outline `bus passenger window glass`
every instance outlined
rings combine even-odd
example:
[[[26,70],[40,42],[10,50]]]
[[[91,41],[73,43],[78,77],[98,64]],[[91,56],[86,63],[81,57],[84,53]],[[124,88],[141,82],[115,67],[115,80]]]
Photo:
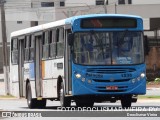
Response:
[[[43,44],[48,44],[49,42],[49,32],[47,31],[48,32],[44,32],[43,36],[44,40],[43,39]]]
[[[12,46],[13,50],[17,50],[18,46],[17,39],[14,39],[13,42],[13,48]]]
[[[12,47],[11,54],[11,58],[12,64],[18,64],[18,40],[17,39],[13,39],[12,42],[11,46],[12,45],[11,49]]]
[[[59,28],[57,35],[58,33],[57,39],[58,37],[57,42],[57,57],[60,57],[64,55],[64,29],[62,28],[60,30]]]
[[[43,50],[42,58],[45,59],[49,58],[49,32],[47,31],[48,32],[44,32],[43,35],[43,41],[42,52]]]
[[[51,33],[51,37],[50,50],[50,56],[51,58],[55,58],[56,56],[56,30],[53,30],[49,33]]]
[[[35,44],[34,37],[33,35],[32,38],[30,42],[29,55],[29,60],[32,61],[34,60],[34,46],[35,46],[34,42]]]
[[[63,42],[64,40],[64,29],[62,28],[60,29],[59,30],[59,35],[58,42]]]
[[[52,30],[51,34],[52,34],[51,44],[52,43],[56,42],[56,30]]]
[[[30,36],[26,36],[25,45],[25,52],[24,50],[25,54],[24,58],[25,56],[24,61],[27,61],[25,62],[29,61],[29,49],[30,45],[29,47],[30,43]]]

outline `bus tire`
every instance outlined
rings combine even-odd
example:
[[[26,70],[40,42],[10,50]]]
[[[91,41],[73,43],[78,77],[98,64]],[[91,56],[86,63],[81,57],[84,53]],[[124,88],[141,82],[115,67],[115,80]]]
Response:
[[[60,103],[61,107],[70,107],[71,106],[71,102],[70,98],[64,96],[66,95],[64,93],[65,89],[64,91],[63,81],[62,83],[61,81],[59,94],[60,98]]]
[[[121,99],[121,105],[123,109],[126,109],[131,107],[132,100],[132,96],[130,95],[125,95],[127,96],[123,96]]]
[[[37,105],[36,99],[33,99],[32,96],[31,87],[29,82],[27,85],[27,104],[30,109],[35,108]]]
[[[46,106],[46,99],[42,99],[44,100],[37,100],[38,105],[36,106],[39,108],[45,108]]]

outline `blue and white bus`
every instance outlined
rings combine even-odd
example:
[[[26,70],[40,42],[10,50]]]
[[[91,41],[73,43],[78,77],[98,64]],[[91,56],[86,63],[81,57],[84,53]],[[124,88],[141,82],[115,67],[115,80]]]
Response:
[[[77,106],[84,106],[92,107],[95,102],[100,102],[105,101],[116,102],[117,100],[121,100],[121,104],[123,108],[130,107],[132,102],[136,102],[137,98],[137,95],[142,95],[146,93],[146,73],[145,56],[144,52],[145,50],[145,41],[143,35],[143,23],[142,18],[138,16],[114,14],[93,14],[87,15],[76,16],[69,18],[25,29],[11,33],[11,52],[10,69],[11,91],[13,95],[27,98],[28,108],[42,107],[46,107],[46,100],[59,100],[63,108],[71,105],[71,101],[75,101]]]

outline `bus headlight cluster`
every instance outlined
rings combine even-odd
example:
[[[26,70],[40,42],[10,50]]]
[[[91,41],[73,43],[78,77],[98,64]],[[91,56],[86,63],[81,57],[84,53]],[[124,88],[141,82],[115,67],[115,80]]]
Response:
[[[91,84],[92,82],[92,80],[88,80],[88,83]]]
[[[132,79],[132,83],[135,83],[136,81],[136,79]]]
[[[84,77],[83,78],[81,74],[77,73],[76,75],[75,73],[75,77],[78,79],[81,79],[82,82],[85,82],[86,79]]]
[[[80,79],[83,81],[81,82],[85,82],[85,78]]]
[[[139,81],[145,77],[145,73],[141,73],[140,76],[139,76],[136,78],[132,79],[132,83],[136,83],[134,82]]]
[[[145,73],[141,73],[140,77],[141,75],[141,78],[143,78],[145,77]]]
[[[86,78],[84,77],[82,77],[82,75],[78,73],[74,75],[76,76],[75,77],[83,82],[87,81],[86,80]],[[87,82],[90,84],[92,83],[92,80],[89,79]]]
[[[78,73],[74,76],[76,76],[76,78],[80,79],[81,78],[81,74]]]

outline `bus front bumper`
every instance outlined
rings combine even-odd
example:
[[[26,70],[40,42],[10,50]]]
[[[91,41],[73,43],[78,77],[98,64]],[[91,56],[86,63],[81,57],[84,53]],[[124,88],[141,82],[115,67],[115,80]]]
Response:
[[[134,83],[128,82],[130,83],[121,83],[115,84],[117,83],[112,84],[106,83],[100,83],[96,84],[92,83],[84,82],[76,80],[74,81],[72,89],[72,95],[74,96],[81,95],[79,96],[84,95],[110,95],[108,96],[113,95],[113,96],[120,95],[128,95],[126,94],[135,95],[142,95],[146,94],[146,80],[145,78],[143,79],[142,80],[138,82],[133,84]],[[110,89],[107,88],[112,88]],[[117,89],[114,89],[115,88]]]

